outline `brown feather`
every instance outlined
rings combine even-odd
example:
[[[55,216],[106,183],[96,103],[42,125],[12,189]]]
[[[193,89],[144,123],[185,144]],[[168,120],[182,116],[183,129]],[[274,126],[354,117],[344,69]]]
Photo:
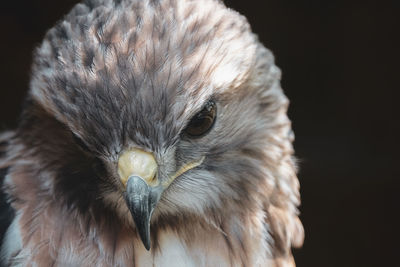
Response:
[[[299,187],[293,155],[291,124],[287,116],[288,101],[280,86],[280,71],[275,65],[272,53],[259,42],[244,17],[225,7],[221,1],[209,0],[198,1],[180,0],[141,1],[137,0],[88,0],[75,7],[66,17],[47,33],[43,43],[36,51],[32,73],[31,86],[20,124],[15,133],[6,133],[0,136],[0,169],[8,168],[3,188],[16,215],[7,233],[2,249],[2,260],[9,265],[20,263],[44,266],[170,266],[175,264],[203,266],[295,266],[290,247],[302,245],[304,233],[298,217]],[[149,252],[143,247],[123,196],[124,188],[118,177],[116,163],[122,150],[134,146],[153,153],[159,165],[158,176],[165,180],[188,162],[204,157],[202,164],[178,177],[163,194],[154,212],[151,223],[152,248]],[[217,103],[217,118],[211,130],[201,138],[193,139],[183,133],[187,124],[210,98]]]

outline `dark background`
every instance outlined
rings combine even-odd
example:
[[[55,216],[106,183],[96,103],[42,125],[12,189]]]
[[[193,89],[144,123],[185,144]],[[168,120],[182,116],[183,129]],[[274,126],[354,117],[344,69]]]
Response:
[[[300,177],[302,195],[301,218],[305,226],[306,236],[303,248],[294,252],[298,266],[395,266],[399,248],[399,224],[400,158],[398,97],[400,70],[399,63],[400,1],[385,1],[257,0],[225,0],[226,4],[244,14],[264,44],[274,52],[277,64],[283,71],[282,85],[291,102],[289,113],[296,134],[295,149],[300,162]],[[32,50],[41,40],[46,30],[65,14],[77,1],[67,0],[26,0],[10,1],[1,4],[0,23],[1,38],[0,47],[1,88],[0,93],[0,130],[15,127],[28,84]]]

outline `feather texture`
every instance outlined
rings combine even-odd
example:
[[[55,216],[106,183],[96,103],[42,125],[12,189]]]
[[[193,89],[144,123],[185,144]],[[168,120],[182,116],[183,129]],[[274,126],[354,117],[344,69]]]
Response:
[[[36,50],[29,93],[19,126],[14,133],[6,133],[0,136],[0,166],[4,192],[15,214],[2,246],[2,261],[8,266],[294,266],[291,246],[302,246],[304,232],[298,217],[299,187],[293,153],[291,124],[286,114],[288,101],[280,86],[280,70],[275,65],[272,53],[259,42],[244,17],[215,0],[192,1],[188,0],[88,0],[73,8],[69,14],[46,34],[44,41]],[[152,216],[151,225],[152,246],[149,252],[143,247],[124,199],[124,188],[118,177],[116,163],[121,152],[130,147],[138,147],[154,154],[158,164],[158,176],[164,182],[188,163],[202,160],[200,164],[177,177],[164,192]],[[216,102],[218,114],[212,129],[205,135],[195,139],[184,134],[185,126],[210,98]]]

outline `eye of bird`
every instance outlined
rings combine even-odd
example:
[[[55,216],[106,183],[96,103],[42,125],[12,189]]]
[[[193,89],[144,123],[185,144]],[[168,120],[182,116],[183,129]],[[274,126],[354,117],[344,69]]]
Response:
[[[192,137],[199,137],[205,134],[211,129],[214,124],[216,117],[216,105],[214,101],[211,100],[207,102],[207,103],[202,110],[192,117],[185,130],[186,134]]]

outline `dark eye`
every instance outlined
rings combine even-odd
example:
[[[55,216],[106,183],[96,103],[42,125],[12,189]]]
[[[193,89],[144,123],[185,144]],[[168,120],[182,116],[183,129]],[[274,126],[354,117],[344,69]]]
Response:
[[[198,137],[205,134],[206,133],[211,129],[215,121],[216,117],[216,105],[214,101],[211,100],[207,102],[207,103],[202,110],[195,115],[190,121],[185,130],[185,133],[193,137]]]

